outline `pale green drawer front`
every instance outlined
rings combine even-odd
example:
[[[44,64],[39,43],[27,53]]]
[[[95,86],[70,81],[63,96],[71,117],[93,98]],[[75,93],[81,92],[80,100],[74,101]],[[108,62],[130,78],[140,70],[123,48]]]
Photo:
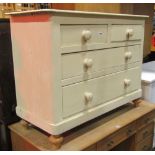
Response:
[[[112,25],[111,32],[111,40],[112,42],[116,41],[120,41],[135,40],[141,40],[143,39],[144,29],[143,25]]]
[[[63,117],[66,117],[80,112],[90,108],[94,106],[96,106],[100,104],[103,104],[108,101],[111,101],[120,97],[126,95],[131,92],[133,92],[141,88],[141,86],[140,75],[141,71],[139,67],[138,67],[131,69],[105,76],[102,77],[89,80],[63,87]]]
[[[116,68],[118,66],[124,65],[124,68],[128,67],[127,64],[136,63],[134,62],[142,61],[142,53],[141,46],[139,45],[133,45],[135,46],[122,47],[107,49],[106,49],[91,51],[77,53],[73,53],[67,54],[62,55],[62,79],[72,78],[73,77],[86,74],[91,75],[92,73],[99,72],[103,72],[109,68],[114,67]]]

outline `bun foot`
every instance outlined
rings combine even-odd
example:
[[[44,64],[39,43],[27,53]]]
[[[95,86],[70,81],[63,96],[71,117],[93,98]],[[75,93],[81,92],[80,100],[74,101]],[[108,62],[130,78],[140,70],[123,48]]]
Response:
[[[138,99],[133,100],[133,103],[135,107],[138,107],[139,105],[142,101],[140,98]]]
[[[56,150],[60,148],[63,142],[63,137],[59,135],[51,135],[49,138],[49,140],[52,144],[52,149]]]
[[[20,123],[27,129],[29,129],[33,126],[31,124],[24,120],[21,120]]]

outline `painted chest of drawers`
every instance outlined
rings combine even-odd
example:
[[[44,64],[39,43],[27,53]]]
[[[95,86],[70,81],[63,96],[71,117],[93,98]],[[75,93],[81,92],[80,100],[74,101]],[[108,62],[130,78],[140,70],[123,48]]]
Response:
[[[144,25],[146,16],[97,13],[73,11],[53,10],[38,10],[19,13],[11,13],[11,28],[15,76],[17,99],[17,104],[16,113],[22,118],[51,134],[56,135],[60,134],[87,121],[116,108],[128,102],[141,97],[141,68],[143,51],[144,29]]]

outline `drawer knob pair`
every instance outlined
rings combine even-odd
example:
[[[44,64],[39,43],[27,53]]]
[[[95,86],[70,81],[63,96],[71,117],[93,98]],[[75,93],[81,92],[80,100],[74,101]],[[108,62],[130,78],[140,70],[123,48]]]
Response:
[[[134,34],[134,30],[132,29],[127,29],[126,31],[127,37],[132,37]]]
[[[93,65],[93,60],[90,58],[85,58],[83,64],[84,62],[84,67],[87,69],[92,67]]]
[[[93,99],[93,94],[90,92],[85,92],[84,96],[86,101],[87,102],[91,102]]]
[[[124,79],[125,88],[126,87],[127,87],[131,85],[131,80],[127,79]]]
[[[87,30],[83,30],[82,33],[82,39],[83,37],[84,41],[88,41],[92,36],[92,35],[91,31]]]
[[[125,55],[125,59],[129,60],[130,59],[132,58],[132,54],[129,50],[129,52],[126,52]]]

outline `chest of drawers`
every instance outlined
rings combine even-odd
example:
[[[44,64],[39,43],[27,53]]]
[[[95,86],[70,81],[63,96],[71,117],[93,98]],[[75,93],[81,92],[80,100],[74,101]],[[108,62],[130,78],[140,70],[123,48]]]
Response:
[[[11,28],[15,76],[17,99],[17,104],[16,113],[22,118],[46,131],[51,134],[56,135],[60,134],[87,121],[140,97],[141,97],[141,68],[143,51],[144,29],[144,25],[146,16],[97,13],[73,11],[47,10],[38,10],[19,13],[11,13]]]

